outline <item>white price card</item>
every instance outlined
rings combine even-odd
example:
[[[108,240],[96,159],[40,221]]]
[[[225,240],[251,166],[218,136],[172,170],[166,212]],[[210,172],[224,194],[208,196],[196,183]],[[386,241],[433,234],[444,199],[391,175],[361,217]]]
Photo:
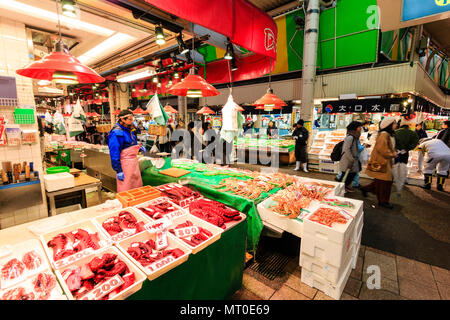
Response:
[[[136,233],[132,231],[134,230],[126,230],[119,233],[114,235],[115,236],[111,236],[111,238],[113,242],[117,242],[126,238]]]
[[[157,231],[155,237],[156,250],[162,250],[168,247],[168,243],[166,231]]]
[[[168,219],[164,219],[166,218],[164,217],[155,222],[149,223],[145,225],[145,229],[151,233],[155,233],[154,232],[166,229],[171,225],[171,223]]]
[[[197,234],[200,232],[198,227],[196,226],[191,226],[187,227],[175,229],[174,228],[175,235],[180,238],[183,238],[196,235]]]
[[[185,214],[185,212],[181,210],[176,210],[178,211],[175,211],[168,213],[162,217],[170,221],[175,218],[176,218]]]
[[[92,248],[86,248],[86,249],[64,258],[56,261],[54,261],[54,264],[55,268],[61,268],[68,265],[73,263],[81,259],[94,253],[94,249]]]
[[[92,290],[82,297],[81,296],[80,300],[98,300],[105,296],[107,294],[119,287],[124,283],[124,280],[119,276],[121,275],[115,275],[115,276],[99,284]]]
[[[189,206],[189,204],[195,200],[195,197],[193,196],[190,197],[182,200],[180,200],[179,205],[184,208],[185,207]]]
[[[154,272],[163,267],[176,260],[175,259],[173,256],[168,256],[164,258],[147,266],[146,268],[148,269],[152,272]]]

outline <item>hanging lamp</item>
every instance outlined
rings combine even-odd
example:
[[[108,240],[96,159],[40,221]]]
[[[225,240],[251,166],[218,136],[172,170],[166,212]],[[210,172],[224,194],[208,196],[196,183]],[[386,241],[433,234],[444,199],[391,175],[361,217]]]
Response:
[[[172,105],[166,104],[164,107],[164,111],[167,113],[178,113],[178,111],[171,106]]]
[[[259,107],[263,107],[262,109],[267,111],[271,111],[274,109],[281,109],[281,107],[286,106],[287,106],[287,104],[277,96],[273,93],[273,89],[271,87],[271,73],[269,73],[269,80],[267,92],[259,99],[254,102],[253,105]],[[270,59],[269,58],[269,63],[271,63]],[[255,108],[257,109],[261,109],[261,108]]]
[[[195,64],[193,61],[193,67],[189,70],[189,74],[183,79],[179,82],[172,86],[168,91],[169,94],[180,96],[185,96],[193,98],[196,98],[219,95],[220,93],[215,87],[208,83],[199,75],[195,74]],[[195,48],[195,37],[192,40],[192,52]],[[190,54],[188,53],[190,52],[186,53],[186,57]]]
[[[198,114],[215,114],[215,112],[208,107],[206,106],[203,107],[195,113]]]
[[[62,40],[60,23],[59,18],[59,12],[58,1],[56,1],[58,19],[59,35],[59,40],[55,46],[55,51],[45,56],[41,59],[33,62],[21,69],[16,70],[16,73],[23,76],[35,79],[53,81],[57,83],[67,84],[90,83],[102,82],[106,80],[90,68],[84,65],[77,59],[69,53]]]

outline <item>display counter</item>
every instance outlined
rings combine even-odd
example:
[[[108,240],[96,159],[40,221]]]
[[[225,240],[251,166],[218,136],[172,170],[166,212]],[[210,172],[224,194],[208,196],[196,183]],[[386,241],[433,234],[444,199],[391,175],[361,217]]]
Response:
[[[244,219],[232,227],[224,231],[219,239],[196,254],[190,254],[187,261],[164,274],[151,281],[146,278],[139,291],[126,298],[132,300],[154,300],[201,299],[230,299],[235,292],[241,288],[245,256],[246,220]],[[102,210],[103,206],[99,205],[85,209],[67,213],[8,228],[0,231],[0,247],[15,245],[31,239],[40,239],[36,233],[43,232],[49,226],[59,229],[104,215],[109,211]]]
[[[261,139],[249,138],[245,137],[243,138],[238,138],[234,143],[235,148],[237,153],[244,152],[246,162],[251,162],[250,159],[254,159],[260,163],[264,164],[264,159],[262,160],[260,159],[259,154],[261,151],[265,157],[271,158],[275,153],[279,158],[279,163],[285,165],[291,164],[295,162],[295,141],[291,139]]]

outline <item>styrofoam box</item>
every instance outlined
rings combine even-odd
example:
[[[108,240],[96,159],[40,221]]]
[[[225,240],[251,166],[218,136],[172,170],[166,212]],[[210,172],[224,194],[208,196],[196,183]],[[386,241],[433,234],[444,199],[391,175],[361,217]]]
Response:
[[[122,300],[128,297],[141,289],[142,285],[146,278],[146,275],[133,263],[116,247],[109,247],[101,250],[96,251],[95,254],[86,257],[66,266],[60,270],[55,270],[55,273],[65,293],[70,300],[75,300],[72,294],[62,276],[62,272],[67,269],[73,267],[77,266],[81,267],[83,265],[88,263],[96,257],[101,257],[104,253],[117,254],[118,258],[125,262],[131,272],[135,273],[135,283],[129,287],[124,290],[113,296],[111,300]]]
[[[348,212],[344,209],[337,207],[322,204],[312,209],[311,214],[309,214],[303,219],[304,223],[304,233],[310,234],[311,236],[327,240],[341,244],[346,243],[349,238],[351,237],[355,221]],[[330,227],[327,226],[314,221],[311,221],[310,218],[320,208],[332,209],[341,212],[345,215],[346,213],[349,217],[345,224],[341,223],[335,223]]]
[[[354,228],[352,239],[353,242],[356,243],[360,243],[361,238],[361,234],[363,226],[363,220],[364,214],[362,211],[361,214],[356,218]]]
[[[329,197],[325,198],[331,200],[335,199],[341,201],[349,202],[349,203],[353,204],[353,208],[343,207],[337,206],[333,206],[331,207],[337,208],[341,208],[343,209],[355,219],[355,226],[359,223],[358,219],[362,219],[361,216],[363,212],[363,201],[358,200],[339,196],[331,196],[333,197]]]
[[[40,264],[37,268],[30,270],[23,265],[24,268],[22,273],[20,275],[16,275],[13,279],[4,279],[2,275],[0,278],[0,288],[3,290],[10,287],[14,286],[28,278],[32,277],[37,274],[46,270],[50,269],[50,265],[43,248],[39,240],[35,239],[31,239],[12,245],[8,245],[0,247],[0,269],[2,269],[4,265],[14,258],[22,262],[23,261],[23,257],[26,253],[34,251],[34,253],[41,259]]]
[[[113,217],[118,216],[120,212],[125,211],[129,212],[131,214],[136,218],[137,222],[143,222],[144,226],[149,223],[154,222],[149,217],[132,207],[126,207],[126,208],[115,210],[105,214],[96,217],[92,219],[98,228],[106,237],[114,242],[116,242],[134,234],[125,234],[121,232],[123,236],[116,237],[118,235],[112,236],[103,228],[102,223],[106,220]]]
[[[149,280],[153,280],[169,271],[188,260],[188,256],[193,252],[183,242],[168,232],[167,233],[168,246],[166,250],[177,248],[183,250],[184,254],[178,258],[171,262],[167,264],[162,268],[156,271],[152,271],[148,268],[143,266],[129,254],[128,254],[127,250],[133,242],[145,242],[150,239],[155,240],[155,233],[151,233],[147,231],[145,231],[135,235],[118,242],[116,245],[126,257],[139,267],[138,268],[144,272]]]
[[[329,196],[333,195],[338,196],[342,196],[344,191],[345,187],[344,183],[332,181],[316,179],[309,178],[303,177],[297,177],[300,181],[305,182],[312,182],[323,183],[331,185],[335,186],[334,187],[330,193]]]
[[[162,196],[145,202],[135,206],[133,208],[138,211],[149,220],[152,221],[158,221],[159,219],[152,218],[145,213],[145,212],[140,209],[142,207],[146,207],[150,205],[155,205],[161,203],[168,203],[173,207],[173,211],[169,212],[170,213],[169,217],[172,217],[178,215],[182,215],[186,213],[186,211],[182,208],[173,202],[169,198],[165,196]],[[163,216],[167,218],[168,214]]]
[[[221,235],[224,230],[205,221],[188,213],[172,220],[172,224],[166,229],[168,230],[174,228],[179,224],[184,223],[188,220],[192,222],[196,226],[203,228],[209,231],[213,234],[209,239],[204,241],[196,247],[193,247],[181,240],[192,252],[194,254],[195,254],[216,241],[220,239]]]
[[[352,268],[355,269],[356,267],[357,262],[360,248],[361,246],[361,242],[363,225],[362,222],[358,228],[355,228],[354,234],[357,234],[356,239],[353,243],[354,246],[352,247],[354,248],[352,262]]]
[[[91,234],[97,233],[100,240],[99,243],[100,247],[97,251],[103,248],[111,246],[112,244],[111,240],[108,239],[104,232],[100,230],[94,222],[88,219],[76,223],[62,227],[62,228],[52,230],[52,231],[41,235],[40,238],[43,247],[44,247],[47,257],[54,269],[58,269],[53,258],[53,250],[47,246],[48,241],[49,241],[55,236],[61,233],[64,233],[76,231],[78,229],[82,229],[86,231]]]
[[[302,273],[304,268],[322,277],[333,284],[337,284],[339,280],[346,271],[346,266],[350,263],[348,262],[353,262],[353,252],[355,245],[352,245],[351,254],[347,255],[343,263],[338,267],[322,261],[303,253],[300,254],[299,265],[302,266]]]
[[[48,192],[51,192],[63,189],[72,188],[74,187],[74,176],[71,174],[67,172],[61,172],[63,173],[49,174],[45,174],[44,177],[44,181],[45,187]]]
[[[228,230],[232,228],[241,222],[246,219],[246,215],[241,212],[239,212],[239,214],[241,218],[240,220],[235,220],[227,222],[225,222],[225,224],[226,228],[223,230]],[[190,213],[189,207],[188,207],[184,209],[185,212]],[[213,200],[206,198],[202,198],[202,200],[207,201],[213,201]],[[234,210],[237,210],[233,208],[228,206],[227,206],[224,207]],[[196,199],[195,201],[199,200],[200,199]],[[209,223],[208,221],[204,220],[205,221]]]
[[[344,271],[341,277],[335,285],[321,276],[303,267],[301,271],[301,281],[306,284],[323,292],[327,295],[337,300],[339,300],[344,289],[346,285],[352,269],[352,259],[350,259],[344,269]]]
[[[273,211],[269,208],[273,201],[270,197],[257,205],[257,209],[260,216],[263,221],[267,222],[272,225],[292,234],[301,238],[303,231],[303,222],[297,219],[291,219],[284,216]],[[302,213],[300,218],[304,217],[308,213]]]
[[[333,165],[319,164],[319,171],[321,172],[335,174],[339,173],[339,168]]]
[[[168,189],[186,187],[190,189],[188,186],[185,186],[178,183],[170,183],[162,185],[155,187],[162,192],[163,192]],[[203,198],[201,194],[200,195],[200,196],[196,198],[193,197],[193,196],[180,201],[180,204],[178,204],[180,207],[185,208],[189,206],[190,202],[191,202],[197,199]],[[171,199],[171,201],[177,204],[177,201]]]

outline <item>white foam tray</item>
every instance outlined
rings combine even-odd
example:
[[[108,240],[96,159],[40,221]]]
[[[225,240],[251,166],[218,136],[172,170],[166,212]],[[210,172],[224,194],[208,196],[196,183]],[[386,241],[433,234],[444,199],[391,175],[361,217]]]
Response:
[[[126,211],[132,214],[136,218],[138,222],[143,222],[144,226],[149,223],[154,221],[149,218],[149,217],[132,207],[126,207],[126,208],[115,210],[99,216],[94,217],[92,220],[99,230],[104,234],[106,238],[114,242],[114,243],[132,235],[133,234],[127,234],[123,233],[123,237],[117,237],[112,236],[103,228],[102,223],[106,220],[112,217],[118,216],[121,211]]]
[[[346,285],[352,269],[352,259],[349,259],[347,264],[344,268],[342,275],[338,282],[334,284],[327,280],[321,276],[303,267],[301,271],[301,281],[306,284],[323,292],[327,295],[334,299],[339,300]]]
[[[65,233],[74,231],[80,228],[92,234],[94,233],[98,233],[100,249],[95,251],[101,250],[106,247],[110,247],[112,244],[111,240],[109,240],[102,230],[90,219],[86,219],[76,223],[68,225],[58,229],[54,229],[53,231],[40,235],[41,244],[43,246],[48,259],[52,265],[53,269],[57,269],[60,267],[55,264],[53,257],[53,249],[49,248],[47,244],[53,237],[61,233]]]
[[[146,274],[148,279],[151,281],[173,269],[179,265],[187,261],[189,256],[192,252],[183,242],[168,232],[167,233],[168,246],[166,250],[177,248],[183,250],[184,254],[178,258],[171,262],[167,264],[162,268],[156,271],[152,271],[148,268],[143,266],[129,254],[128,254],[127,250],[133,242],[145,242],[151,239],[155,240],[155,233],[151,233],[147,231],[144,231],[121,241],[116,244],[120,251],[130,260],[142,271]]]
[[[155,187],[159,190],[163,192],[164,192],[165,189],[170,188],[177,188],[185,187],[189,188],[188,186],[184,186],[180,184],[176,183],[169,183],[167,184],[162,185]],[[196,198],[193,197],[182,200],[183,203],[177,203],[177,201],[171,199],[172,202],[183,208],[187,208],[188,207],[190,202],[196,200],[194,199],[198,199],[203,198],[201,194],[200,193],[200,197]],[[165,196],[164,193],[163,196]]]
[[[49,192],[51,192],[69,188],[73,188],[75,184],[74,181],[74,176],[71,174],[67,172],[63,172],[61,173],[49,174],[45,174],[44,177],[44,181],[45,189]]]
[[[3,291],[6,288],[13,287],[29,278],[34,276],[39,273],[50,269],[50,265],[49,261],[41,244],[39,240],[35,239],[31,239],[12,245],[7,245],[0,247],[0,269],[2,269],[4,265],[13,259],[17,259],[20,261],[22,261],[24,254],[33,251],[40,257],[41,263],[38,268],[32,270],[28,270],[24,264],[24,269],[23,273],[19,276],[15,278],[10,280],[4,279],[0,275],[0,287]]]
[[[174,228],[179,224],[186,222],[188,220],[192,222],[196,226],[201,227],[209,231],[213,234],[209,239],[204,241],[196,247],[193,247],[180,239],[192,252],[194,255],[200,251],[211,244],[220,239],[221,235],[224,230],[188,213],[184,215],[176,218],[172,220],[172,224],[166,229],[168,230]]]
[[[133,207],[136,211],[138,211],[150,221],[157,221],[161,218],[157,219],[153,218],[149,216],[143,211],[139,208],[143,207],[145,208],[146,206],[153,205],[166,202],[170,204],[173,208],[173,211],[172,211],[167,214],[162,217],[164,217],[172,219],[177,216],[185,214],[188,211],[186,211],[182,208],[173,202],[169,198],[165,196],[162,196],[145,202],[140,204]]]
[[[355,223],[357,226],[358,222],[358,219],[362,217],[363,211],[363,201],[358,200],[339,196],[333,196],[325,198],[328,199],[336,199],[340,201],[344,201],[349,202],[353,204],[353,208],[336,206],[331,206],[330,204],[330,207],[338,208],[342,208],[348,213],[355,219]]]
[[[125,262],[131,272],[135,273],[135,283],[129,287],[112,297],[111,300],[122,300],[130,296],[141,289],[142,285],[146,278],[146,275],[133,263],[116,247],[109,247],[102,250],[96,251],[94,255],[88,256],[69,265],[60,270],[55,270],[55,273],[63,289],[69,300],[76,300],[73,296],[62,276],[63,271],[68,268],[76,266],[81,266],[90,262],[95,256],[100,257],[106,253],[117,254],[120,259]]]

